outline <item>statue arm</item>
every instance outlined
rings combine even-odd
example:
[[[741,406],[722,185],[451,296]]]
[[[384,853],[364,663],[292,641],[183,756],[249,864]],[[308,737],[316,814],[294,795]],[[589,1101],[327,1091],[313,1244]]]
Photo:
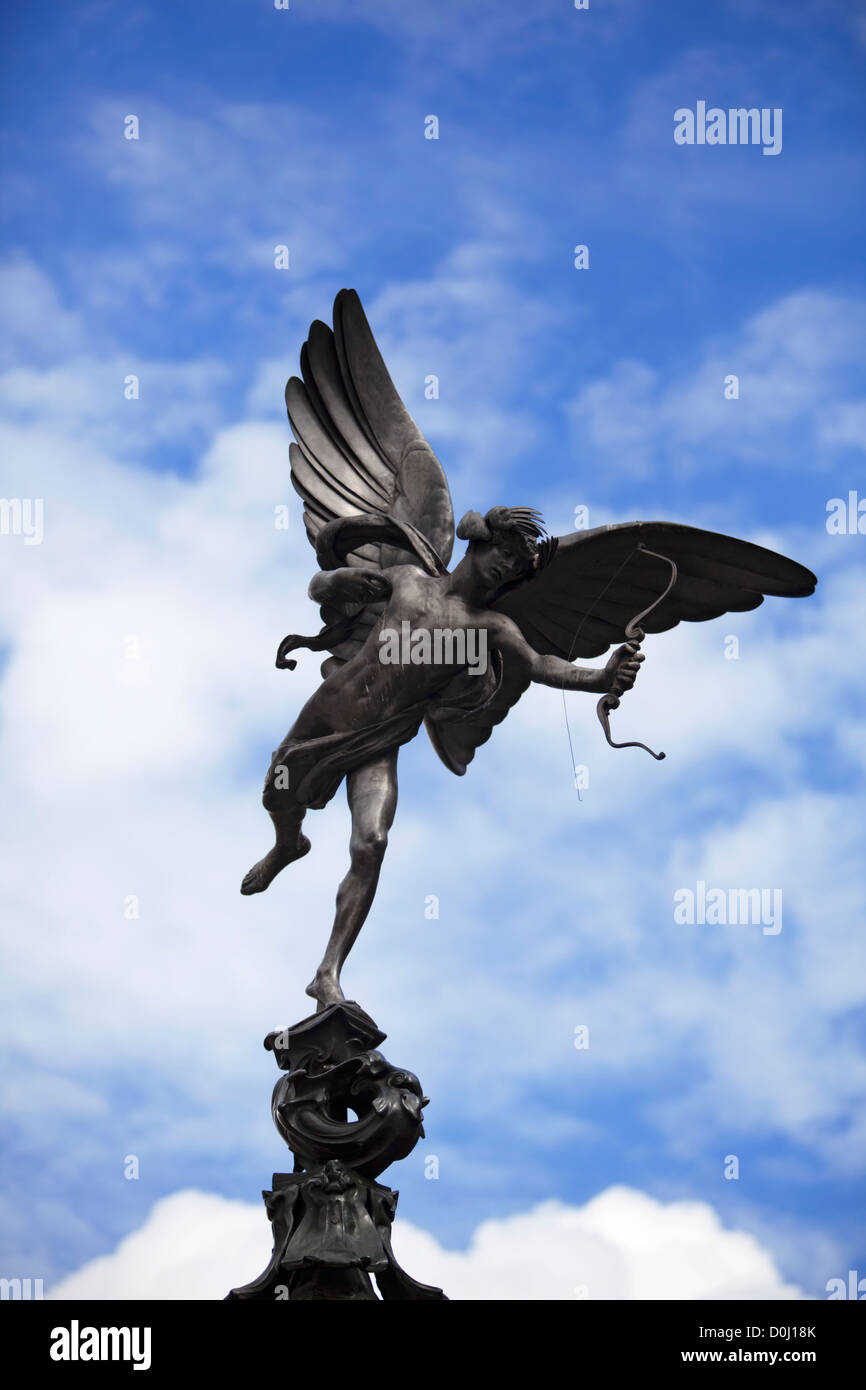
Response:
[[[610,689],[610,682],[605,668],[592,668],[575,665],[553,655],[541,656],[534,652],[531,670],[531,678],[533,682],[565,690],[580,690],[598,694],[606,694]]]
[[[309,586],[308,593],[309,598],[320,605],[344,611],[387,599],[392,593],[392,583],[381,570],[373,567],[344,567],[329,571],[321,571],[314,576]]]
[[[585,691],[595,694],[622,693],[633,686],[643,655],[638,652],[638,643],[630,642],[618,647],[603,668],[578,666],[558,656],[538,653],[524,637],[515,623],[501,615],[497,615],[496,640],[506,658],[510,652],[528,665],[530,678],[533,682],[570,691]]]

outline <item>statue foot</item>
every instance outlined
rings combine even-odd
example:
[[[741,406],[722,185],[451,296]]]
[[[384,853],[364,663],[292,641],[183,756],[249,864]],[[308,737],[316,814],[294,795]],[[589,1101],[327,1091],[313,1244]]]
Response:
[[[320,970],[306,988],[305,993],[312,998],[317,1000],[318,1006],[317,1012],[321,1012],[330,1005],[344,1000],[345,998],[336,976]]]
[[[280,871],[290,863],[306,855],[311,847],[310,839],[301,833],[295,845],[276,845],[256,864],[248,872],[242,882],[240,891],[245,896],[264,891]]]

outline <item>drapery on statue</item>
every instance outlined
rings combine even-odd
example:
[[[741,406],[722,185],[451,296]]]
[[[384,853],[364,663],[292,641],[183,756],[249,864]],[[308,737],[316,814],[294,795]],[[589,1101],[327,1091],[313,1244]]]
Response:
[[[599,527],[556,539],[547,538],[538,513],[527,507],[495,507],[484,515],[467,511],[455,533],[469,544],[460,564],[448,572],[455,532],[449,488],[440,463],[403,404],[384,365],[356,292],[342,289],[334,300],[333,330],[315,320],[301,354],[302,380],[292,376],[286,387],[287,410],[296,441],[290,448],[292,483],[304,502],[305,527],[321,568],[308,587],[325,625],[317,637],[288,636],[278,649],[277,666],[292,669],[288,653],[300,646],[332,653],[322,666],[323,683],[307,702],[271,762],[262,799],[276,828],[276,845],[245,875],[242,894],[264,891],[280,871],[311,848],[301,829],[307,809],[324,807],[345,778],[351,815],[350,868],[338,891],[335,922],[323,959],[307,991],[322,1009],[343,998],[339,972],[371,908],[397,800],[397,751],[425,725],[437,754],[459,776],[531,682],[599,694],[598,711],[610,743],[608,715],[638,676],[643,635],[758,607],[766,595],[800,597],[814,592],[815,575],[797,563],[752,543],[674,523],[639,522]],[[571,665],[574,658],[602,656],[613,643],[621,643],[602,669]]]

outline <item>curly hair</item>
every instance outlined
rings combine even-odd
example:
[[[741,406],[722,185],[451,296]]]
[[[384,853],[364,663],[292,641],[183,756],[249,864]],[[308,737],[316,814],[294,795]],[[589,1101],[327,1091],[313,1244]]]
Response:
[[[537,510],[527,507],[512,507],[498,506],[490,509],[484,516],[475,511],[469,511],[461,519],[456,530],[457,537],[471,542],[488,543],[500,537],[518,540],[528,567],[536,571],[550,562],[558,542],[548,536],[541,515]]]

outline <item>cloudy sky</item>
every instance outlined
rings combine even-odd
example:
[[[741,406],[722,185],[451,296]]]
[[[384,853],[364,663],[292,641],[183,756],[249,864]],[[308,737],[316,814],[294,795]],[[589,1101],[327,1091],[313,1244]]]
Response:
[[[707,526],[781,549],[819,574],[817,595],[647,639],[645,670],[615,718],[617,732],[667,750],[665,763],[606,748],[589,699],[568,696],[568,727],[589,786],[575,790],[562,696],[534,687],[458,782],[421,737],[400,755],[400,805],[376,904],[343,982],[388,1033],[387,1055],[418,1072],[430,1096],[426,1141],[388,1177],[402,1191],[397,1246],[412,1274],[466,1297],[824,1296],[826,1281],[866,1267],[861,1178],[866,1154],[864,1027],[865,534],[856,532],[856,503],[866,496],[861,99],[866,16],[861,0],[722,0],[711,7],[632,0],[472,3],[332,0],[58,4],[6,13],[0,389],[0,719],[3,993],[1,1272],[89,1296],[217,1297],[264,1266],[270,1242],[258,1194],[288,1159],[268,1115],[275,1066],[260,1044],[267,1030],[301,1018],[347,856],[348,815],[342,796],[306,822],[314,850],[261,897],[242,899],[238,882],[271,841],[259,794],[268,756],[317,682],[318,658],[304,653],[294,674],[272,666],[282,634],[316,628],[306,588],[315,566],[289,482],[283,388],[312,318],[328,318],[336,289],[355,286],[400,390],[446,467],[457,513],[502,503],[541,507],[552,532],[642,517]],[[782,150],[674,143],[674,111],[698,105],[782,110]],[[674,894],[699,884],[780,892],[782,928],[676,922]],[[853,493],[854,526],[828,530],[828,505]]]

